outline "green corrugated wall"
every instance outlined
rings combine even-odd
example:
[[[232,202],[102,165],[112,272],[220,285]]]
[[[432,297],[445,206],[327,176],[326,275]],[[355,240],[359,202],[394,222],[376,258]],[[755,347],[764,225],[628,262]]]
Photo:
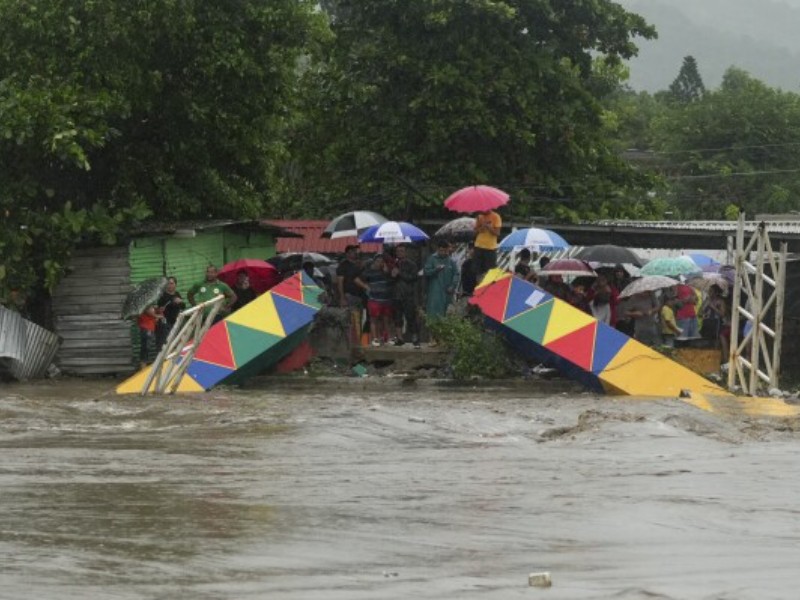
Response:
[[[188,288],[204,279],[207,266],[212,264],[220,268],[224,263],[223,233],[221,231],[213,232],[198,231],[195,238],[166,238],[165,243],[165,275],[177,277],[178,283],[178,288],[185,299]]]
[[[225,257],[225,263],[244,258],[249,258],[265,260],[275,255],[275,241],[271,234],[263,232],[249,232],[249,233],[226,231],[224,235]]]
[[[131,270],[131,283],[136,284],[148,278],[163,276],[175,276],[178,281],[178,289],[186,299],[188,289],[194,284],[204,279],[206,267],[211,264],[221,267],[227,262],[243,258],[255,258],[264,260],[275,255],[275,241],[270,233],[224,231],[219,229],[215,231],[197,231],[196,237],[150,236],[136,239],[129,244],[129,258]],[[139,344],[137,327],[134,322],[132,329],[132,342],[134,357],[138,357]]]

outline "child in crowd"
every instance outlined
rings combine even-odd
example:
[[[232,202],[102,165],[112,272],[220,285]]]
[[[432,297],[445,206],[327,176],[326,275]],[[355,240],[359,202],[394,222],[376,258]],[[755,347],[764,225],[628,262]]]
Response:
[[[674,341],[676,336],[680,335],[684,331],[678,325],[676,321],[674,312],[675,298],[671,296],[665,295],[660,313],[662,341],[663,345],[670,347],[674,347],[675,343]]]

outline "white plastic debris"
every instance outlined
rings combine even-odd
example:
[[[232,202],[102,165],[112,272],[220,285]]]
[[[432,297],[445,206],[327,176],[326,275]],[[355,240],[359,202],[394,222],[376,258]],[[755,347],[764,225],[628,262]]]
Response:
[[[539,572],[537,573],[530,573],[528,579],[529,586],[534,587],[552,587],[552,582],[551,577],[549,572]]]

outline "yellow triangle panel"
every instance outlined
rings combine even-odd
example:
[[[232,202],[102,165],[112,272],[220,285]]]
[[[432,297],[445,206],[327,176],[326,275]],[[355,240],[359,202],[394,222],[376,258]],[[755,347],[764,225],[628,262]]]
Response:
[[[281,321],[276,310],[272,294],[268,292],[259,297],[234,313],[226,319],[226,322],[240,325],[279,337],[287,337]]]
[[[502,269],[498,268],[490,269],[476,287],[476,289],[483,287],[502,279],[507,278],[512,276],[508,272]]]
[[[563,301],[555,301],[548,323],[547,329],[545,333],[542,345],[546,345],[553,341],[584,327],[594,322],[593,317]]]
[[[630,340],[620,350],[614,358],[599,375],[603,383],[628,395],[670,397],[680,396],[682,390],[690,390],[696,393],[715,395],[729,395],[727,392],[700,375],[654,350],[634,340]]]
[[[121,395],[128,394],[140,394],[147,378],[152,370],[150,365],[139,371],[117,386],[116,393]],[[201,392],[206,391],[190,375],[184,374],[176,391],[179,393],[188,393]],[[151,384],[149,392],[153,393],[154,384]]]

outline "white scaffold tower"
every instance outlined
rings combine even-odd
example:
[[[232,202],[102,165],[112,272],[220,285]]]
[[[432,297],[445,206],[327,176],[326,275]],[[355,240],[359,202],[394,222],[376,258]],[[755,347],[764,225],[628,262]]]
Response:
[[[759,386],[766,386],[770,389],[779,388],[781,342],[783,331],[783,321],[787,252],[787,243],[782,243],[778,252],[773,250],[766,223],[761,222],[749,240],[745,239],[744,215],[739,216],[734,253],[736,274],[732,298],[731,331],[728,380],[727,384],[730,391],[739,391],[752,396],[759,395]],[[747,323],[741,336],[740,327],[743,321]]]

